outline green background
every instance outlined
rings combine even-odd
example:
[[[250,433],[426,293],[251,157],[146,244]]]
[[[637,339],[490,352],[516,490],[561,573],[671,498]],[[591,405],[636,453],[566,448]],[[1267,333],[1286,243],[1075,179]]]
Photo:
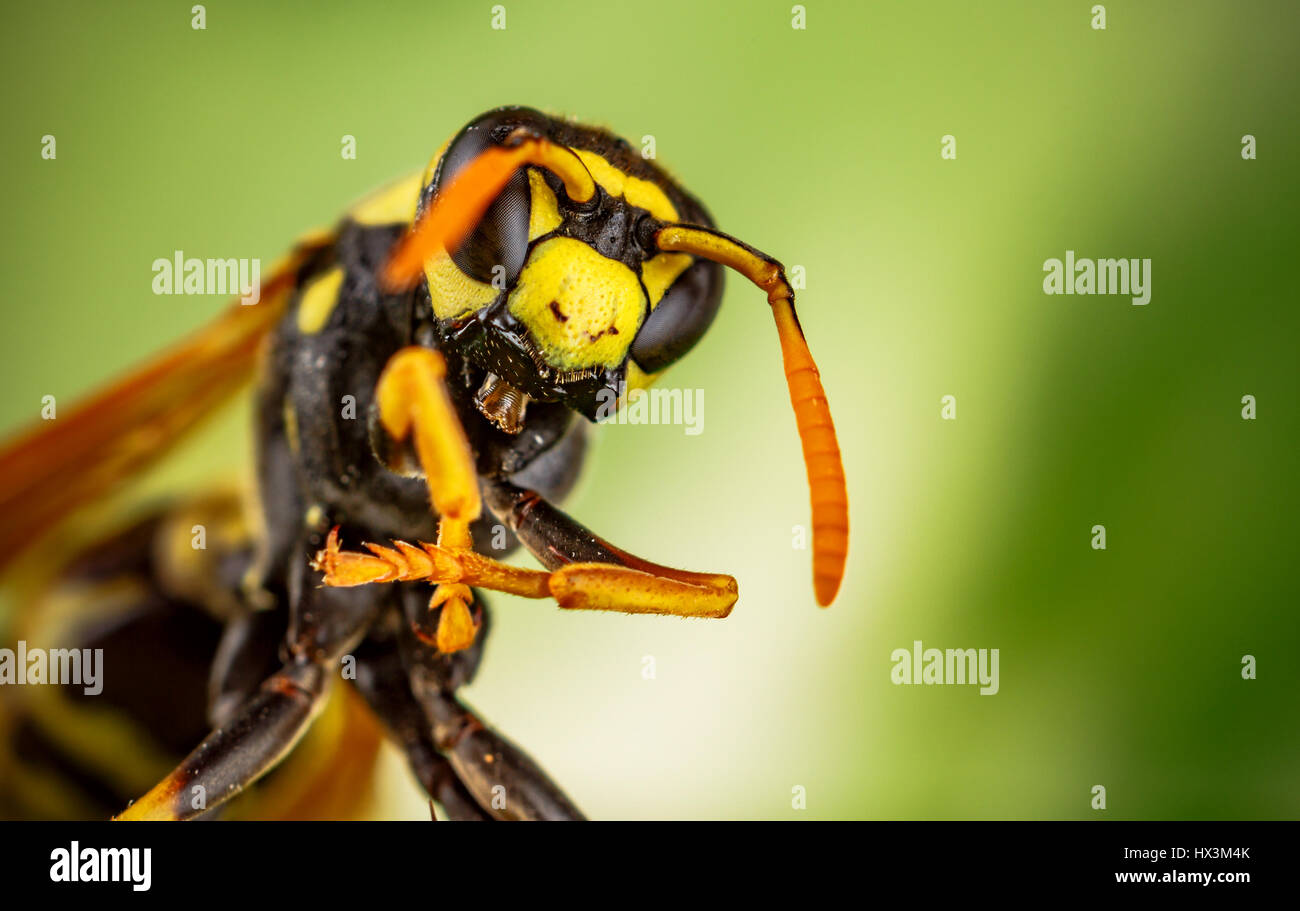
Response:
[[[604,426],[570,511],[623,546],[661,562],[736,574],[742,599],[724,622],[560,612],[548,604],[495,598],[496,629],[469,702],[537,757],[589,815],[606,817],[853,818],[1295,818],[1299,812],[1296,419],[1297,9],[1293,3],[1107,3],[1107,29],[1091,29],[1091,3],[807,3],[807,30],[792,30],[790,2],[618,4],[506,0],[507,29],[492,30],[490,2],[385,4],[209,2],[206,31],[191,30],[189,4],[40,3],[2,13],[5,330],[0,335],[0,429],[32,422],[46,393],[66,402],[211,318],[224,300],[151,294],[152,260],[172,255],[274,259],[304,230],[331,222],[352,199],[416,167],[469,117],[496,105],[522,102],[656,140],[658,158],[710,207],[722,228],[808,272],[800,312],[840,430],[853,516],[849,568],[838,602],[823,612],[812,601],[808,552],[792,547],[792,527],[808,522],[807,492],[775,338],[761,295],[733,279],[712,333],[664,382],[705,392],[705,433],[688,437],[676,426]],[[1153,298],[1142,308],[1119,296],[1049,297],[1041,289],[1043,261],[1071,249],[1081,256],[1152,258]],[[920,639],[928,646],[1000,648],[1001,692],[890,684],[890,652]],[[246,411],[232,409],[146,483],[148,490],[185,489],[247,465]],[[388,814],[425,818],[425,806],[391,758]],[[957,396],[957,421],[940,420],[942,396]],[[1257,396],[1258,420],[1241,420],[1244,394]],[[1108,550],[1090,547],[1092,525],[1106,525]],[[357,137],[357,160],[340,158],[342,135]],[[39,157],[45,133],[57,136],[57,160]],[[1258,161],[1240,156],[1245,133],[1258,138]],[[943,135],[957,137],[957,160],[940,159]],[[1104,814],[1089,807],[1096,784],[1109,791]],[[1241,679],[1245,654],[1257,656],[1258,680]],[[807,809],[791,808],[794,787],[806,788]]]

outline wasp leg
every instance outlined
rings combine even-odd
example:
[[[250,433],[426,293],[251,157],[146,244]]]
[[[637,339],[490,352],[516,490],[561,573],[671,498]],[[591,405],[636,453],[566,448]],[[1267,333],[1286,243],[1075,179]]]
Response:
[[[276,611],[248,611],[227,623],[211,667],[208,688],[208,721],[214,727],[222,727],[234,718],[239,708],[281,663],[277,656],[279,645],[283,641],[285,621]]]
[[[285,661],[235,712],[229,721],[216,729],[163,780],[123,812],[117,819],[183,820],[193,818],[228,801],[275,766],[297,744],[325,703],[331,672],[343,654],[360,642],[382,607],[383,598],[375,591],[342,592],[334,589],[306,588],[295,580],[289,627],[284,641]],[[305,564],[299,572],[302,578],[307,575]]]
[[[731,576],[686,572],[646,561],[608,545],[584,529],[581,534],[607,548],[608,561],[564,564],[551,573],[514,567],[470,551],[457,552],[430,544],[414,545],[399,541],[391,548],[367,542],[368,553],[341,550],[336,528],[313,560],[312,567],[324,573],[324,585],[332,587],[351,587],[375,583],[427,580],[438,585],[440,591],[452,584],[465,589],[463,604],[473,604],[472,586],[530,598],[554,598],[561,608],[661,614],[689,617],[723,618],[728,616],[737,596],[737,584]],[[441,637],[428,636],[446,653]],[[431,607],[437,608],[442,603],[436,591]]]
[[[539,562],[552,572],[547,586],[562,608],[588,609],[715,618],[728,616],[739,594],[736,580],[728,575],[690,572],[656,564],[624,551],[597,535],[534,491],[501,481],[489,481],[485,486],[489,509],[499,520],[506,524]]]
[[[409,678],[410,691],[422,709],[435,746],[446,757],[460,782],[482,808],[497,820],[582,820],[583,815],[539,766],[521,749],[487,726],[456,698],[438,664],[446,658],[407,629],[402,631],[401,656]]]
[[[427,481],[434,513],[439,516],[438,545],[454,551],[467,551],[473,546],[469,526],[482,513],[477,474],[468,441],[444,382],[446,366],[439,352],[412,345],[397,352],[389,360],[377,384],[376,397],[380,421],[386,432],[397,443],[411,442]],[[479,628],[470,609],[473,600],[468,586],[454,582],[440,583],[430,602],[430,611],[440,610],[435,642],[440,650],[448,653],[470,647]]]
[[[297,743],[325,702],[329,673],[322,662],[301,662],[287,665],[267,679],[228,724],[212,732],[172,773],[117,817],[122,820],[182,820],[192,818],[219,806],[268,771]]]
[[[347,587],[373,583],[427,580],[441,585],[473,586],[531,598],[553,597],[562,608],[662,614],[686,617],[723,618],[728,616],[737,598],[737,582],[732,576],[684,571],[646,561],[608,543],[543,499],[538,493],[501,482],[486,482],[493,511],[551,572],[516,568],[476,553],[423,544],[418,547],[402,541],[390,548],[368,542],[368,553],[341,550],[336,532],[332,532],[324,549],[317,553],[313,566],[324,573],[326,586]]]
[[[357,673],[353,684],[388,730],[391,739],[403,749],[412,772],[427,794],[441,805],[452,820],[481,821],[490,818],[458,779],[447,759],[438,753],[423,711],[412,695],[405,670],[395,642],[368,640],[356,651]]]
[[[437,351],[411,346],[392,355],[375,389],[380,419],[387,434],[398,443],[411,442],[427,479],[433,509],[440,518],[437,544],[418,547],[399,541],[394,549],[368,543],[369,554],[341,551],[334,532],[313,565],[324,572],[326,586],[346,587],[370,583],[426,579],[437,584],[429,609],[441,611],[433,643],[445,654],[469,647],[477,631],[471,586],[536,598],[554,597],[563,608],[721,618],[728,615],[737,597],[736,581],[730,576],[682,571],[645,561],[612,546],[554,508],[536,509],[545,502],[538,493],[515,488],[522,500],[512,511],[520,514],[511,524],[532,529],[539,540],[551,536],[572,552],[593,555],[591,559],[562,556],[563,549],[546,548],[535,552],[552,573],[542,573],[514,568],[473,552],[469,526],[482,512],[479,480],[466,436],[444,383],[445,363]]]
[[[462,784],[495,819],[511,821],[530,820],[584,820],[583,815],[525,752],[482,722],[452,694],[440,691],[421,694],[421,702],[432,726],[435,742],[446,757]]]

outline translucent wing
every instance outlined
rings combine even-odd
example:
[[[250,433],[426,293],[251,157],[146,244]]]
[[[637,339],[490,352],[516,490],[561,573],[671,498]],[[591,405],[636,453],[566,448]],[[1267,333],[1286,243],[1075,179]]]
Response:
[[[70,413],[36,426],[0,447],[0,569],[74,510],[105,495],[161,457],[203,418],[237,391],[252,373],[261,343],[285,311],[301,267],[333,239],[324,234],[301,243],[263,284],[257,305],[233,304],[225,313],[197,333],[75,405]]]

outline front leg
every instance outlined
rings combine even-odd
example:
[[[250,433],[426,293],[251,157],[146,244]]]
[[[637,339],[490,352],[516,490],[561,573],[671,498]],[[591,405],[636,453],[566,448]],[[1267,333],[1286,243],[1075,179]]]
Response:
[[[615,610],[726,618],[739,595],[736,580],[728,575],[684,571],[650,562],[621,549],[591,531],[535,491],[497,480],[486,482],[489,509],[510,528],[529,552],[544,566],[553,571],[550,586],[562,607]],[[628,605],[645,604],[643,608],[613,606],[617,592],[610,590],[601,597],[602,582],[613,589],[620,580],[631,587],[623,602]],[[650,576],[659,582],[637,581],[638,575]],[[612,606],[601,607],[601,599]]]
[[[412,442],[428,485],[432,509],[438,517],[438,545],[454,553],[472,549],[471,523],[479,517],[482,506],[470,446],[444,382],[446,367],[441,354],[430,349],[414,346],[402,349],[391,357],[376,386],[376,400],[381,426],[397,444]],[[429,603],[430,613],[438,612],[438,621],[432,642],[445,654],[471,646],[481,622],[470,609],[474,598],[468,586],[455,581],[439,583]]]
[[[470,586],[534,598],[552,597],[564,608],[718,618],[727,617],[737,598],[737,583],[731,576],[683,571],[653,563],[616,548],[548,504],[535,492],[488,483],[502,500],[499,515],[552,572],[541,572],[513,567],[474,552],[468,526],[481,515],[482,505],[472,452],[444,382],[445,365],[440,354],[427,348],[407,347],[391,357],[375,392],[382,426],[397,444],[411,441],[426,477],[433,509],[439,516],[438,543],[415,545],[399,541],[391,547],[365,542],[368,553],[342,550],[336,528],[311,565],[323,573],[325,586],[347,587],[386,582],[426,580],[437,584],[429,609],[441,612],[432,644],[445,654],[471,646],[478,627],[469,607],[474,603]]]
[[[481,588],[529,598],[554,598],[561,608],[663,614],[686,617],[726,618],[737,599],[737,583],[731,576],[678,570],[639,558],[608,543],[541,498],[536,492],[502,485],[502,490],[514,490],[522,500],[521,508],[499,514],[543,564],[558,567],[548,573],[511,566],[468,550],[450,549],[437,544],[396,542],[391,547],[365,542],[366,552],[342,549],[337,529],[333,530],[312,565],[323,573],[325,586],[342,587],[425,580],[441,586],[451,584]]]

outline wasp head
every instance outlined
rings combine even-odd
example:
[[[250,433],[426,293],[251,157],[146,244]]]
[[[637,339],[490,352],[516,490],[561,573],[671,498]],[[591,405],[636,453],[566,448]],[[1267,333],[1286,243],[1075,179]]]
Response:
[[[606,132],[555,119],[528,108],[503,108],[478,117],[451,139],[429,165],[420,198],[417,220],[436,207],[464,209],[462,237],[421,260],[439,342],[485,372],[477,401],[481,411],[506,431],[518,431],[528,400],[559,401],[592,420],[611,414],[628,389],[643,386],[696,343],[716,314],[722,287],[722,267],[687,254],[659,252],[653,233],[666,223],[712,224],[702,206],[624,141]]]

